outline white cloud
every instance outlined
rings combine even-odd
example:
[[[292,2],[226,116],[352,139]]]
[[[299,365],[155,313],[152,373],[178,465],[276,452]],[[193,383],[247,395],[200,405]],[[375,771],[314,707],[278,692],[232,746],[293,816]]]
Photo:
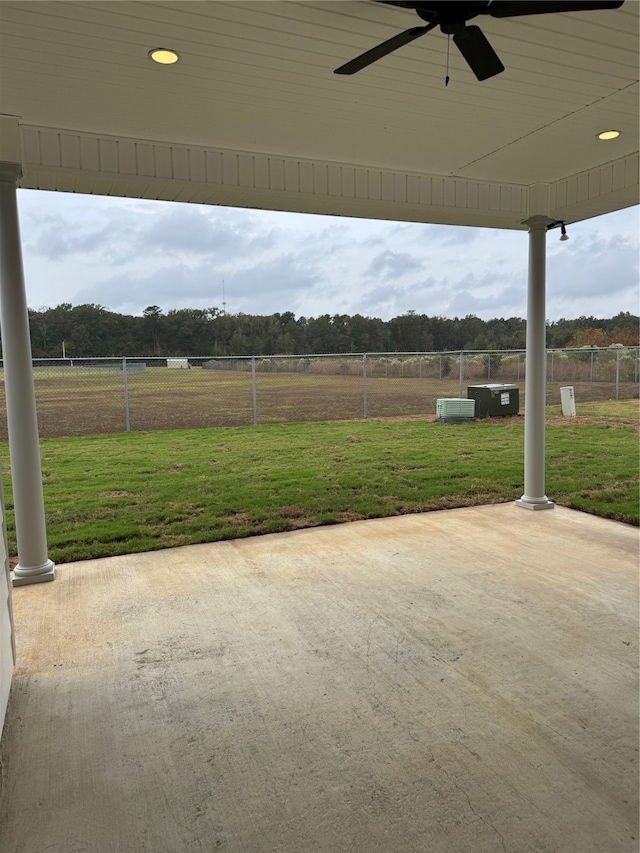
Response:
[[[140,313],[150,303],[165,309],[221,306],[224,278],[228,311],[250,313],[294,312],[300,316],[354,312],[386,319],[409,310],[430,315],[461,316],[474,313],[483,318],[524,316],[526,307],[527,265],[527,234],[522,232],[350,219],[20,190],[19,202],[29,305],[36,308],[67,302],[94,302],[124,313]],[[570,226],[570,242],[559,243],[549,234],[547,270],[549,319],[584,315],[607,316],[638,309],[638,207]]]
[[[396,252],[386,249],[374,257],[365,273],[375,278],[393,279],[404,276],[423,267],[418,259],[405,252]]]

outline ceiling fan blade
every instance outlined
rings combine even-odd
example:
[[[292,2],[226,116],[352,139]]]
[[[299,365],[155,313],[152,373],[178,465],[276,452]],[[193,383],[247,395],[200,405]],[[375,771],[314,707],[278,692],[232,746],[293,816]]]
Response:
[[[482,81],[494,76],[505,70],[502,63],[479,27],[475,26],[469,26],[461,29],[453,35],[453,40],[456,46],[474,73],[478,80]]]
[[[556,0],[538,0],[538,2],[528,2],[528,0],[494,0],[485,12],[496,18],[565,12],[576,12],[594,10],[620,8],[625,0],[572,0],[567,0],[563,2],[556,2]]]
[[[415,27],[402,32],[371,49],[336,69],[335,68],[334,74],[350,75],[357,72],[394,51],[427,33],[436,26],[435,22],[423,27]]]
[[[377,0],[377,2],[381,2],[386,4],[403,8],[407,8],[415,10],[417,4],[417,0]]]

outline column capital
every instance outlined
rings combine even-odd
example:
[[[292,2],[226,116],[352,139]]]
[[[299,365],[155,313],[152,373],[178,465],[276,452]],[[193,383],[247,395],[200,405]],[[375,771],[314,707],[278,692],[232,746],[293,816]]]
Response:
[[[545,215],[536,214],[523,221],[523,224],[528,226],[529,231],[546,229],[554,220],[550,217]]]
[[[16,186],[22,174],[22,169],[21,164],[13,162],[4,162],[0,161],[0,182],[12,184],[12,185]]]
[[[527,203],[527,211],[530,218],[536,215],[549,215],[551,211],[550,202],[550,185],[546,183],[535,183],[528,186]]]
[[[16,184],[22,173],[22,156],[19,118],[15,116],[4,115],[0,114],[0,181]]]

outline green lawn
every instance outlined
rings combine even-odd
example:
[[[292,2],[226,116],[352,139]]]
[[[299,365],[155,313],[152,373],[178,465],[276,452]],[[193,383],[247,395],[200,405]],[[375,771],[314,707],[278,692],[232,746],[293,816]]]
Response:
[[[365,518],[514,500],[523,492],[523,423],[521,419],[442,425],[426,421],[323,423],[170,431],[42,440],[42,461],[51,560],[61,562],[219,540]],[[638,524],[638,441],[634,423],[589,423],[576,419],[547,429],[547,494],[558,503],[631,523]],[[7,446],[1,447],[11,551],[15,548]]]

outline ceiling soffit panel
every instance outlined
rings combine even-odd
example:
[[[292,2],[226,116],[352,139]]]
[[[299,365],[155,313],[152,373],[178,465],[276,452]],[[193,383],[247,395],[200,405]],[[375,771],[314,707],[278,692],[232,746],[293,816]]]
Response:
[[[0,113],[21,117],[26,143],[39,132],[39,156],[28,154],[23,184],[77,191],[107,192],[328,213],[517,228],[527,212],[527,186],[542,182],[560,188],[581,174],[595,175],[604,162],[638,157],[638,24],[640,3],[628,0],[621,9],[504,20],[483,18],[481,26],[508,68],[505,73],[479,84],[456,51],[451,50],[451,85],[444,87],[447,39],[436,31],[351,77],[335,77],[335,66],[418,21],[413,12],[363,0],[267,2],[152,2],[87,2],[83,1],[0,2]],[[614,210],[638,200],[628,185],[600,194],[595,176],[590,196],[568,204],[576,217]],[[101,152],[116,149],[123,167],[111,172],[112,154],[102,153],[97,170],[68,164],[74,136],[87,148],[92,137]],[[140,174],[127,162],[132,150],[143,165],[150,145],[161,164],[169,150],[175,160],[170,176]],[[192,177],[201,152],[218,152],[226,170],[222,182]],[[182,57],[176,66],[160,69],[147,59],[148,48],[160,45],[176,48]],[[612,126],[623,131],[614,143],[600,144],[595,133]],[[58,136],[57,144],[42,142],[48,132]],[[189,163],[189,175],[183,179],[180,163]],[[240,179],[234,184],[228,177],[235,168]],[[276,177],[284,169],[284,186]]]
[[[607,145],[597,138],[598,132],[613,126],[622,133],[612,146],[617,158],[634,154],[638,151],[639,141],[638,110],[639,88],[638,83],[632,83],[624,91],[619,92],[504,146],[461,169],[459,174],[482,180],[495,180],[496,175],[507,181],[515,180],[527,184],[543,181],[552,182],[567,176],[590,168],[601,156]],[[553,152],[548,159],[541,161],[537,153],[541,148]],[[610,125],[611,113],[615,113],[615,125]]]

